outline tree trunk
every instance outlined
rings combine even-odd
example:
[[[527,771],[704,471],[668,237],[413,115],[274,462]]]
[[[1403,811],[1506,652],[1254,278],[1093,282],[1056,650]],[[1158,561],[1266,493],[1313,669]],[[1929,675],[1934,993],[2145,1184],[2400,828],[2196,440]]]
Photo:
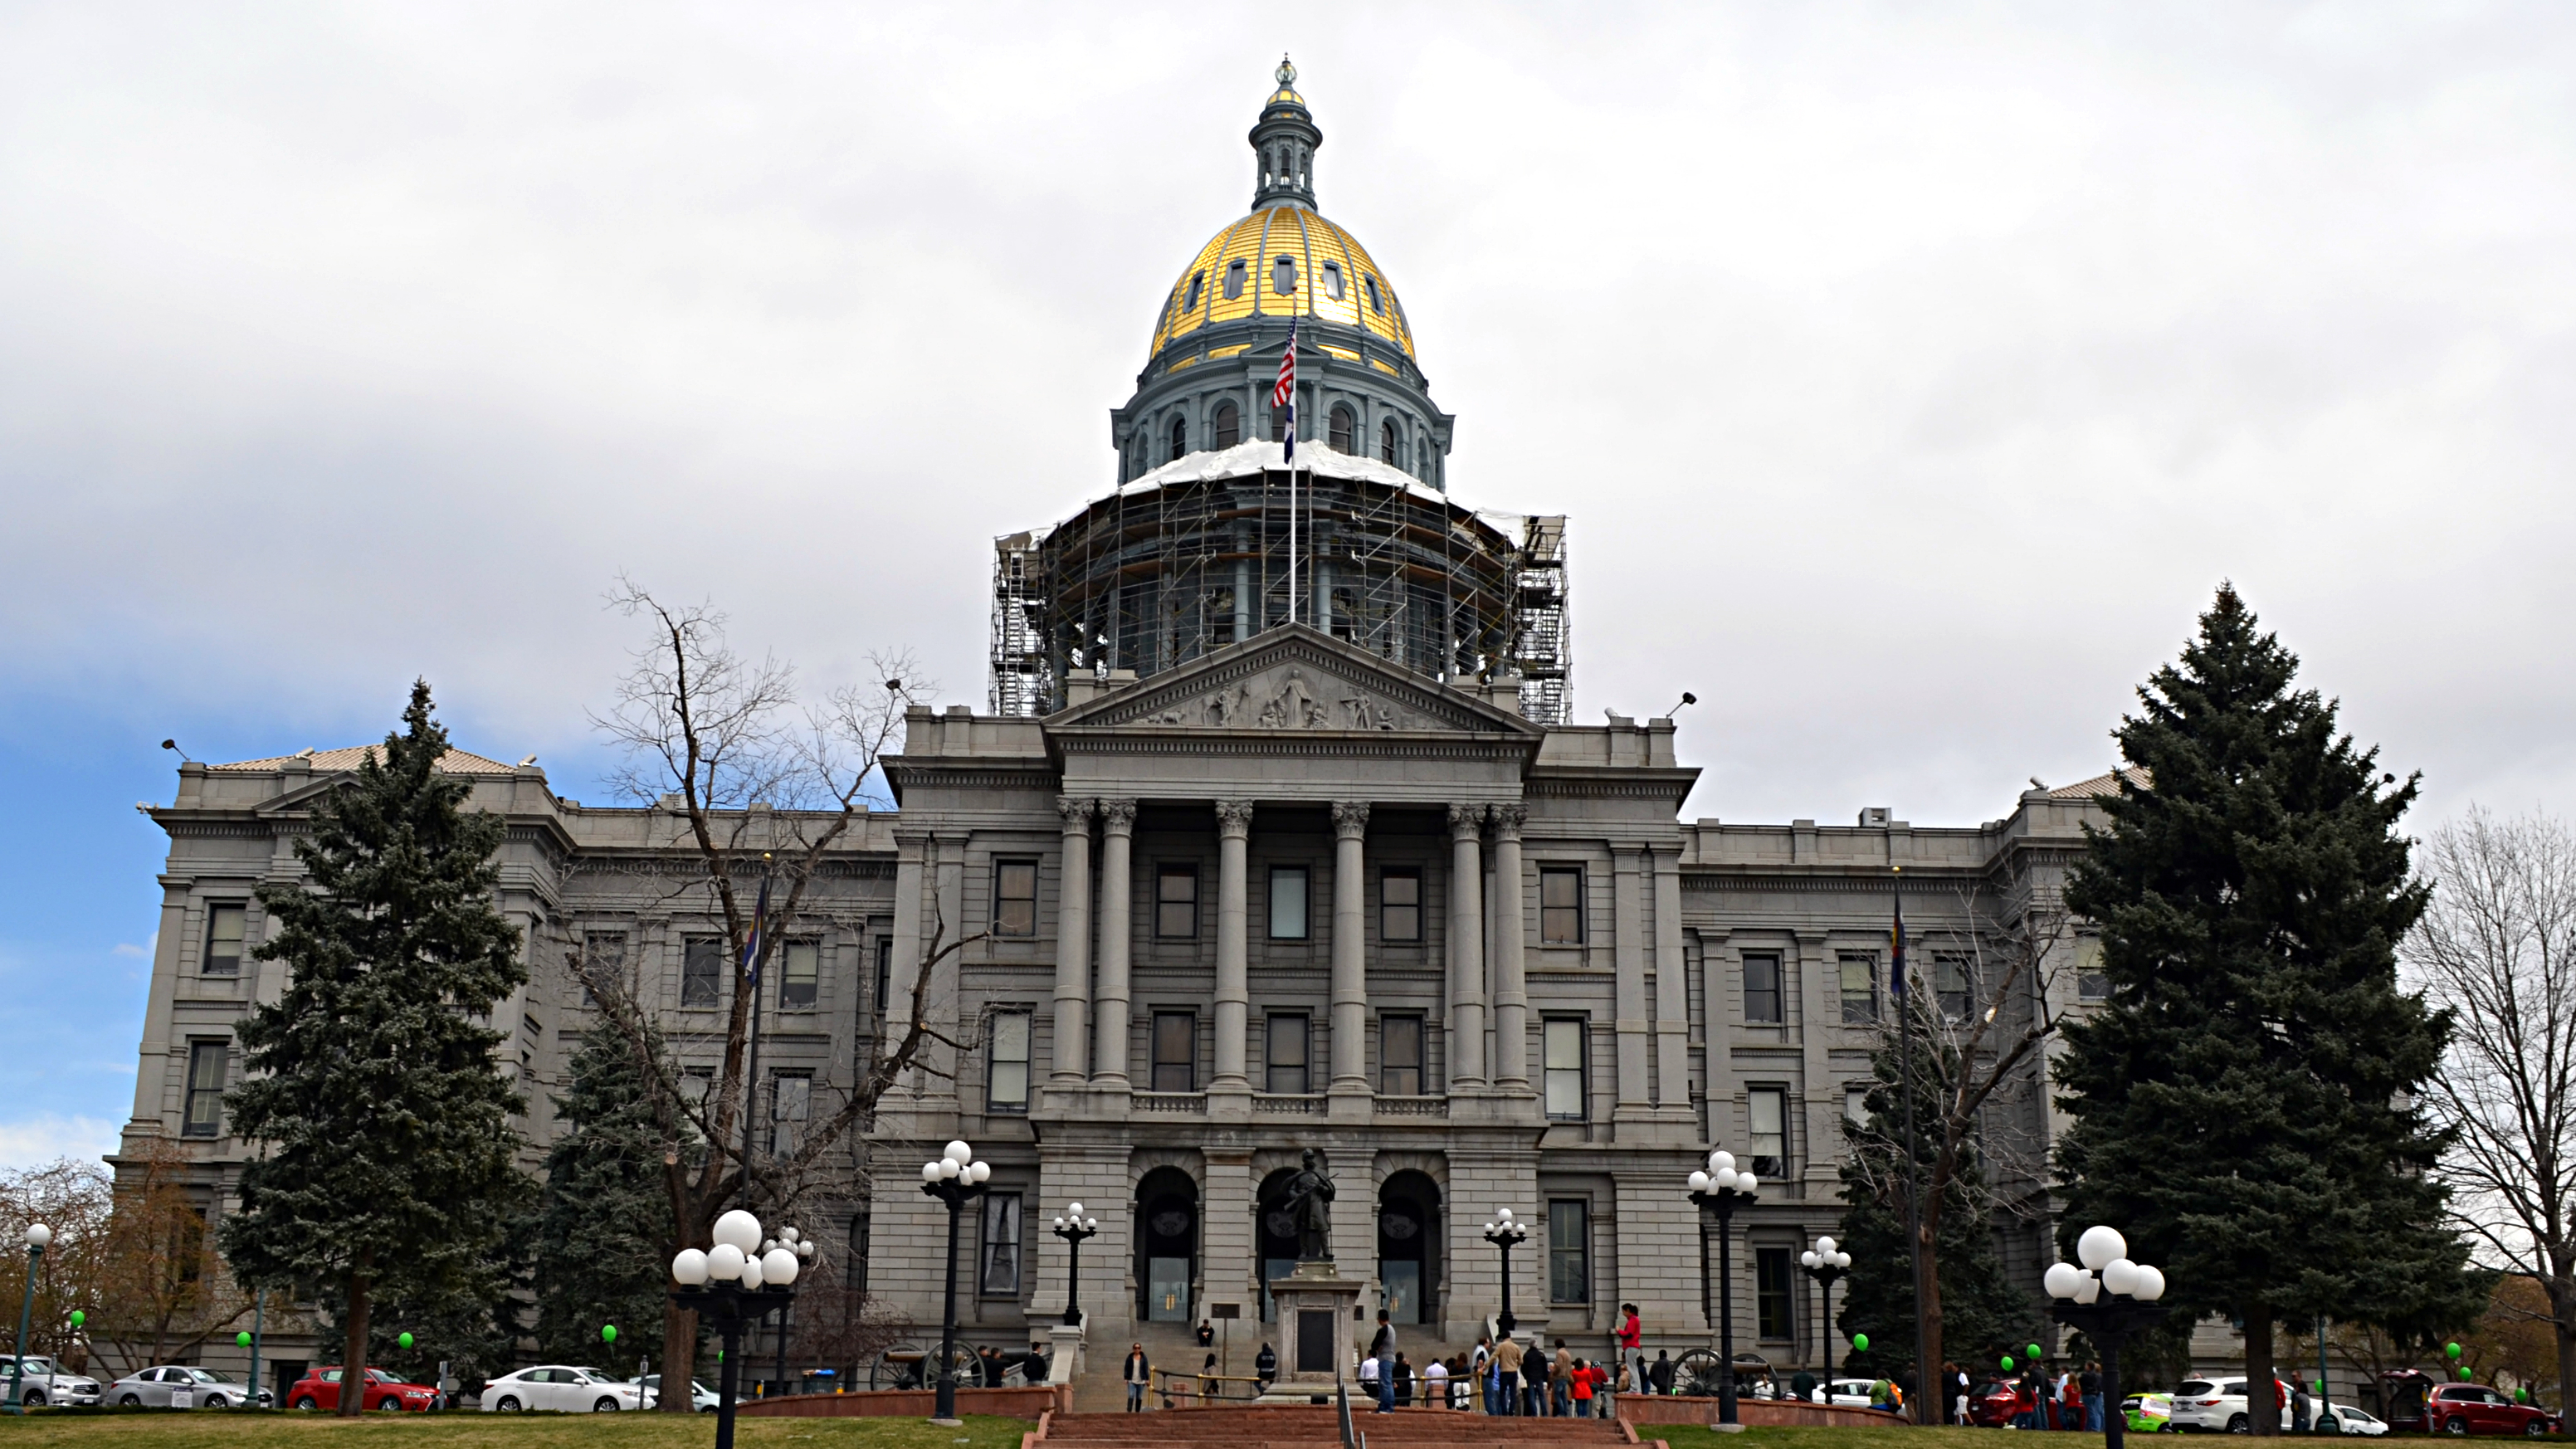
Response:
[[[2557,1353],[2560,1411],[2563,1415],[2571,1404],[2576,1404],[2576,1280],[2562,1270],[2545,1285],[2552,1307],[2552,1325]]]
[[[1944,1360],[1942,1300],[1939,1277],[1938,1231],[1941,1217],[1941,1186],[1936,1183],[1927,1193],[1918,1224],[1922,1276],[1916,1287],[1923,1307],[1922,1363],[1918,1363],[1912,1390],[1918,1405],[1914,1418],[1917,1424],[1939,1426],[1946,1417],[1942,1402],[1947,1388],[1941,1384],[1941,1366]]]
[[[2277,1372],[2274,1360],[2273,1310],[2267,1303],[2248,1304],[2244,1314],[2247,1404],[2250,1432],[2257,1436],[2275,1436],[2279,1431],[2279,1410],[2273,1385]]]
[[[663,1362],[659,1367],[661,1385],[657,1407],[664,1412],[687,1414],[694,1411],[694,1356],[696,1325],[696,1314],[666,1300]]]
[[[347,1281],[346,1343],[336,1412],[343,1417],[358,1417],[364,1410],[370,1307],[369,1293],[371,1285],[365,1270],[371,1264],[371,1254],[361,1254],[358,1271],[352,1272]]]

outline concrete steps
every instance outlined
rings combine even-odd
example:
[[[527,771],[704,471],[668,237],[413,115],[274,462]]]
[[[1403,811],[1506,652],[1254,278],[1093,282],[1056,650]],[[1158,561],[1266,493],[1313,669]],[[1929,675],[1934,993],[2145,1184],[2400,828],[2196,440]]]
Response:
[[[1207,1408],[1143,1414],[1077,1412],[1052,1417],[1044,1442],[1051,1448],[1118,1449],[1149,1444],[1184,1449],[1317,1449],[1340,1444],[1337,1415],[1329,1408],[1282,1406]],[[1636,1443],[1617,1420],[1496,1418],[1469,1412],[1416,1409],[1381,1415],[1355,1409],[1352,1426],[1375,1446],[1401,1446],[1405,1449],[1534,1449],[1538,1446],[1616,1446]]]

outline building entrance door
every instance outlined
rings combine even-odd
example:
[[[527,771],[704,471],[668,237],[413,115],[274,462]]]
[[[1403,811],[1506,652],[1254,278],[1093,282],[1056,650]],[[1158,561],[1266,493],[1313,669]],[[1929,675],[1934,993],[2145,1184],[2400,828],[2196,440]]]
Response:
[[[1412,1170],[1391,1175],[1381,1190],[1378,1219],[1378,1268],[1383,1306],[1394,1323],[1405,1324],[1438,1322],[1438,1313],[1433,1301],[1437,1290],[1438,1188],[1426,1175]]]
[[[1140,1313],[1147,1321],[1192,1322],[1192,1298],[1198,1243],[1198,1202],[1195,1182],[1177,1168],[1154,1169],[1139,1185],[1136,1220],[1138,1225],[1136,1279],[1141,1291]]]

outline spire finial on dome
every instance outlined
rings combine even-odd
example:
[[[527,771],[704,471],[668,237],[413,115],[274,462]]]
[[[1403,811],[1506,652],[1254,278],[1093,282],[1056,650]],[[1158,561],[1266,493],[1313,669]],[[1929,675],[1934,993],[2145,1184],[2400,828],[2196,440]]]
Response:
[[[1277,88],[1264,104],[1260,118],[1249,138],[1256,153],[1256,208],[1293,202],[1311,207],[1315,204],[1312,173],[1314,151],[1320,146],[1321,136],[1302,97],[1292,88],[1298,72],[1285,51],[1275,74]]]
[[[1283,51],[1282,61],[1275,74],[1278,85],[1282,90],[1292,88],[1298,73],[1291,62],[1287,53]]]

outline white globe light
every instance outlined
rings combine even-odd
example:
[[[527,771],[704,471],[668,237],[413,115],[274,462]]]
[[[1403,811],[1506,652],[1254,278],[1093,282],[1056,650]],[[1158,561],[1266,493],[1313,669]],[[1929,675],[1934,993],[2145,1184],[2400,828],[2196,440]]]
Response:
[[[1838,1251],[1835,1255],[1837,1267],[1846,1269],[1851,1268],[1853,1261],[1852,1256],[1847,1252]]]
[[[2075,1301],[2081,1304],[2091,1305],[2098,1301],[2102,1285],[2098,1277],[2088,1274],[2080,1278],[2074,1297]]]
[[[673,1279],[684,1286],[701,1286],[707,1281],[709,1274],[708,1253],[691,1247],[680,1252],[672,1261],[671,1272]]]
[[[799,1231],[792,1227],[782,1227],[779,1231],[779,1237],[782,1242],[791,1244],[797,1242],[800,1237]]]
[[[972,1164],[972,1181],[979,1184],[989,1180],[992,1170],[990,1164],[982,1161],[977,1161]]]
[[[764,1256],[779,1246],[778,1240],[770,1239],[760,1244],[757,1256]]]
[[[955,1158],[941,1158],[937,1164],[938,1173],[942,1180],[952,1180],[958,1177],[963,1167]]]
[[[1053,1220],[1052,1227],[1057,1230],[1063,1230],[1067,1224],[1067,1220],[1063,1215],[1058,1215]]]
[[[1096,1218],[1087,1218],[1084,1223],[1085,1231],[1096,1231],[1098,1227],[1098,1223]]]
[[[1500,1221],[1507,1222],[1511,1221],[1514,1215],[1512,1210],[1508,1207],[1498,1208],[1497,1217]]]
[[[711,1237],[716,1244],[730,1244],[742,1253],[749,1254],[759,1243],[763,1235],[758,1219],[748,1211],[737,1209],[726,1212],[718,1219],[712,1230]]]
[[[2121,1234],[2108,1226],[2096,1225],[2085,1230],[2077,1244],[2078,1256],[2084,1267],[2098,1272],[2112,1262],[2127,1256],[2127,1246]]]
[[[1735,1169],[1735,1160],[1731,1153],[1721,1150],[1712,1152],[1709,1159],[1710,1169],[1712,1176]]]
[[[739,1280],[742,1287],[747,1290],[759,1288],[763,1284],[764,1276],[760,1260],[756,1258],[748,1258],[742,1266]]]
[[[734,1281],[741,1277],[746,1261],[743,1251],[732,1243],[720,1243],[706,1253],[707,1271],[710,1277],[718,1281]]]
[[[2101,1270],[2101,1277],[2104,1287],[2113,1295],[2126,1296],[2133,1294],[2138,1282],[2138,1270],[2136,1264],[2124,1257],[2113,1261]]]
[[[1706,1171],[1694,1170],[1687,1181],[1691,1191],[1701,1193],[1709,1191],[1712,1185],[1712,1179]]]
[[[1821,1266],[1817,1253],[1812,1250],[1802,1252],[1800,1259],[1801,1265],[1806,1268],[1813,1269]]]
[[[2084,1276],[2081,1270],[2068,1263],[2058,1262],[2050,1265],[2043,1276],[2044,1289],[2052,1298],[2063,1299],[2072,1298],[2076,1292],[2079,1280]]]
[[[798,1256],[793,1249],[782,1247],[765,1254],[760,1261],[761,1274],[763,1281],[783,1286],[793,1285],[801,1265]]]
[[[1815,1248],[1821,1254],[1830,1254],[1836,1251],[1838,1247],[1837,1241],[1831,1235],[1821,1235],[1816,1239]]]
[[[1739,1180],[1739,1174],[1731,1165],[1719,1169],[1712,1175],[1717,1188],[1724,1190],[1734,1190]]]
[[[943,1164],[942,1160],[934,1160],[925,1163],[922,1174],[925,1184],[935,1183],[941,1179],[941,1169]]]
[[[1739,1191],[1749,1195],[1754,1193],[1759,1186],[1756,1174],[1750,1171],[1738,1173],[1738,1181],[1737,1186]]]
[[[1078,1202],[1072,1202],[1068,1208],[1068,1216],[1078,1219],[1084,1213],[1083,1205]]]
[[[962,1140],[952,1140],[947,1144],[943,1155],[948,1159],[956,1162],[963,1166],[972,1160],[973,1154],[970,1146]]]
[[[50,1244],[53,1234],[49,1226],[40,1222],[29,1225],[25,1232],[25,1241],[29,1247],[37,1249],[45,1248]]]
[[[2165,1279],[2160,1270],[2150,1265],[2136,1265],[2137,1282],[2131,1293],[2132,1298],[2142,1302],[2153,1302],[2161,1299],[2166,1287]]]
[[[795,1245],[795,1250],[801,1258],[810,1258],[816,1255],[816,1245],[812,1239],[800,1239]]]

